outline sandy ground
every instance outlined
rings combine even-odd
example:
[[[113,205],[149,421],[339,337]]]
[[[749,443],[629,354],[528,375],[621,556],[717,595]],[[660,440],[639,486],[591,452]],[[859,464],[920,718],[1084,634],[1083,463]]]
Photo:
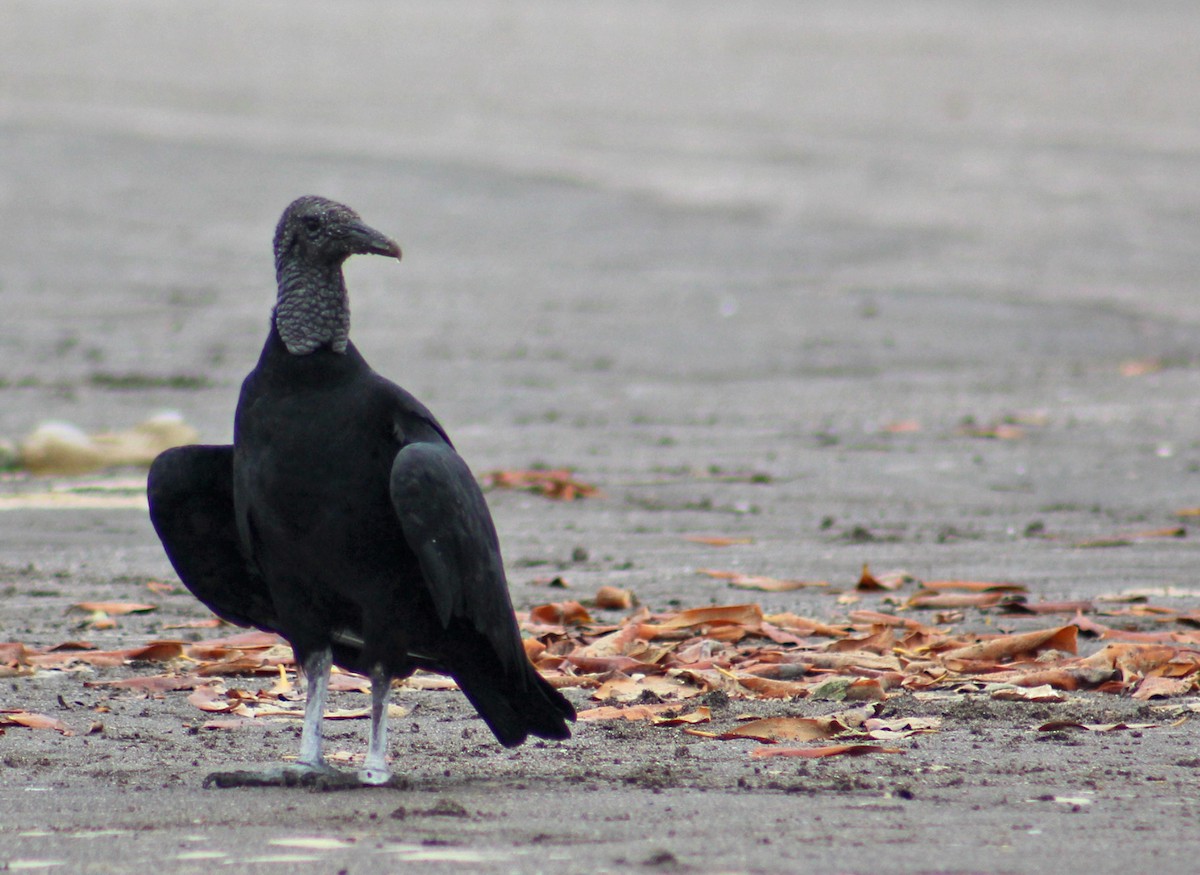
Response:
[[[405,247],[402,264],[360,258],[348,267],[357,342],[372,364],[430,404],[475,469],[568,465],[605,495],[567,505],[507,491],[490,494],[519,608],[555,598],[540,581],[561,574],[579,595],[614,583],[656,608],[745,601],[829,620],[846,614],[831,592],[744,593],[695,572],[704,566],[852,585],[863,562],[927,577],[1021,581],[1038,599],[1088,598],[1138,587],[1175,588],[1157,600],[1176,608],[1200,604],[1192,538],[1152,538],[1102,550],[1073,547],[1080,540],[1178,525],[1175,510],[1200,504],[1199,349],[1200,13],[1183,2],[1133,10],[1119,4],[799,4],[412,4],[220,3],[185,9],[144,2],[0,4],[0,435],[15,440],[50,418],[96,431],[126,427],[161,409],[177,409],[210,441],[228,440],[238,383],[257,357],[273,293],[269,239],[280,209],[306,191],[343,199]],[[3,680],[0,705],[58,716],[76,735],[8,728],[0,737],[0,866],[85,872],[206,871],[234,864],[246,871],[1194,872],[1200,755],[1188,699],[1148,703],[1090,693],[1057,705],[999,703],[978,697],[889,699],[888,714],[944,717],[943,731],[904,742],[904,755],[785,764],[749,759],[750,742],[713,742],[642,724],[582,723],[573,741],[502,751],[456,693],[406,692],[391,749],[407,790],[203,790],[208,771],[274,761],[296,747],[295,726],[211,732],[181,692],[149,699],[84,684],[156,669],[141,666]],[[0,638],[44,647],[81,636],[104,648],[144,643],[205,612],[187,594],[151,594],[145,582],[174,579],[141,508],[0,510]],[[158,612],[79,632],[70,604],[97,598],[155,601]],[[1038,733],[1034,727],[1052,718],[1160,724],[1133,733]],[[716,713],[822,714],[837,705],[736,703]],[[1009,422],[1024,428],[1017,440],[970,437],[961,427]],[[334,748],[361,751],[366,726],[355,721],[332,728]],[[3,497],[65,486],[18,476],[3,482]],[[718,549],[683,540],[689,534],[749,537],[753,543]],[[1016,629],[1019,621],[974,614],[967,619]]]

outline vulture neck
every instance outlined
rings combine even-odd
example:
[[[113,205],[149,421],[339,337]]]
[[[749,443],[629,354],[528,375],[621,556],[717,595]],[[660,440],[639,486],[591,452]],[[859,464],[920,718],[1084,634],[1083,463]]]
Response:
[[[336,353],[345,353],[349,339],[350,319],[348,296],[340,264],[318,265],[286,263],[277,265],[278,296],[274,314],[275,326],[289,353],[296,355],[306,355],[326,346]]]

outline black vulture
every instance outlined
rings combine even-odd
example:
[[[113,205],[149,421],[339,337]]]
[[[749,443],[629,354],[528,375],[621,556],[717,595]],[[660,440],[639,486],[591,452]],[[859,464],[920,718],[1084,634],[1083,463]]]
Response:
[[[191,445],[168,450],[155,459],[148,477],[149,516],[180,579],[209,609],[230,622],[279,633],[290,642],[308,683],[298,771],[306,774],[331,772],[323,759],[321,724],[331,663],[369,676],[372,684],[371,739],[359,781],[372,784],[386,783],[386,708],[391,682],[422,668],[452,676],[502,745],[515,746],[530,736],[566,739],[575,711],[564,697],[541,677],[526,657],[507,587],[496,531],[480,487],[434,416],[412,395],[372,370],[349,339],[349,304],[341,266],[354,253],[401,257],[397,243],[368,226],[348,206],[307,195],[287,206],[273,239],[279,292],[261,359],[243,382],[235,416],[233,445]]]

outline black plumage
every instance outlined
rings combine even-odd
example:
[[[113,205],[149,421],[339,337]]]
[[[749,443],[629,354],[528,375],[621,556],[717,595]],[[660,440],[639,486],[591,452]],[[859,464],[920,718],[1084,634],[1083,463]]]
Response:
[[[323,770],[320,724],[330,663],[371,676],[373,693],[371,744],[361,779],[372,784],[386,781],[386,698],[391,681],[423,668],[452,676],[503,745],[517,745],[530,735],[565,739],[574,710],[532,667],[524,652],[508,593],[496,532],[478,484],[434,416],[409,393],[373,372],[349,339],[349,308],[341,266],[351,254],[370,253],[400,258],[400,248],[341,204],[309,195],[286,208],[274,237],[279,296],[260,361],[243,383],[235,418],[233,446],[188,446],[166,451],[152,464],[148,484],[151,520],[177,573],[190,590],[221,618],[281,634],[291,643],[310,683],[300,758],[302,768]]]

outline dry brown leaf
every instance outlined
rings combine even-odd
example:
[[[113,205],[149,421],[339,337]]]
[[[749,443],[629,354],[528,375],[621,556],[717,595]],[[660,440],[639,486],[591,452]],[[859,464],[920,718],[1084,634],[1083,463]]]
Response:
[[[711,722],[711,710],[706,706],[700,706],[694,711],[676,716],[651,716],[651,724],[658,726],[692,725]]]
[[[871,717],[863,721],[862,728],[873,738],[877,740],[886,740],[907,737],[918,734],[926,734],[940,731],[942,724],[942,717],[916,717],[885,719]]]
[[[708,546],[721,547],[750,544],[754,543],[754,539],[750,537],[735,537],[692,535],[685,535],[682,539],[694,543],[703,544]]]
[[[158,609],[158,605],[125,602],[99,601],[97,602],[81,602],[72,605],[68,612],[103,613],[112,616],[117,616],[135,613],[143,613],[152,612]]]
[[[999,422],[986,425],[964,424],[957,429],[958,434],[971,437],[1005,440],[1018,440],[1024,438],[1026,433],[1025,429],[1018,425],[1006,422]]]
[[[632,591],[606,585],[599,588],[593,600],[594,606],[599,609],[622,610],[633,608],[635,601]]]
[[[1027,701],[1043,703],[1058,703],[1066,701],[1067,696],[1057,690],[1050,684],[1044,684],[1037,686],[1022,687],[1006,685],[991,691],[990,695],[993,699],[1005,701]]]
[[[71,651],[36,653],[27,656],[30,664],[46,667],[60,667],[75,662],[80,662],[95,666],[116,667],[134,661],[166,662],[179,657],[183,654],[183,643],[178,641],[157,641],[141,647],[112,651]]]
[[[820,758],[843,755],[848,756],[855,756],[871,754],[903,754],[904,750],[896,748],[888,748],[876,745],[860,744],[843,744],[809,748],[795,748],[761,747],[751,750],[750,756],[757,759],[762,758],[787,757]]]
[[[1073,624],[1052,629],[1000,636],[943,652],[939,656],[944,660],[952,659],[965,660],[1004,660],[1026,655],[1034,655],[1046,650],[1055,650],[1071,653],[1076,653],[1077,629]]]
[[[1089,539],[1075,542],[1071,545],[1078,548],[1099,548],[1127,546],[1139,541],[1166,538],[1181,538],[1186,537],[1186,528],[1182,526],[1135,532],[1119,535]]]
[[[678,711],[680,706],[676,703],[661,703],[657,704],[630,705],[626,706],[601,706],[577,712],[577,719],[585,722],[623,719],[629,721],[649,720],[659,714]]]
[[[922,582],[922,587],[927,590],[946,591],[987,592],[1020,593],[1028,593],[1028,588],[1022,584],[967,580],[934,580]]]
[[[207,712],[220,713],[228,713],[233,711],[239,703],[236,698],[232,699],[226,696],[226,692],[215,685],[197,686],[192,693],[187,697],[187,701],[194,707]]]
[[[827,581],[814,581],[783,579],[766,576],[744,574],[740,572],[708,569],[697,569],[697,573],[719,579],[726,580],[730,586],[737,588],[773,592],[783,592],[814,587],[825,587],[829,585]]]
[[[763,617],[761,607],[756,604],[741,604],[743,605],[713,606],[688,609],[666,617],[653,624],[643,624],[642,628],[648,627],[669,630],[691,628],[704,625],[720,624],[756,627],[761,624]]]
[[[531,491],[552,499],[567,501],[600,495],[598,487],[574,479],[570,469],[556,469],[554,470],[498,470],[489,472],[483,476],[484,485],[488,487]]]
[[[984,608],[995,606],[1005,599],[1006,594],[1002,592],[962,592],[922,589],[913,594],[906,603],[906,607],[913,608],[932,609],[965,608],[969,607]]]
[[[1132,698],[1144,701],[1155,698],[1176,696],[1191,693],[1197,685],[1195,677],[1187,677],[1183,678],[1152,676],[1144,679],[1132,694]]]
[[[871,572],[868,565],[864,562],[859,580],[856,585],[856,589],[864,591],[890,591],[895,590],[908,583],[918,582],[916,578],[902,570],[893,570],[876,575]]]
[[[198,685],[211,682],[193,675],[151,675],[101,681],[84,681],[84,687],[107,687],[119,689],[132,689],[154,694],[159,694],[167,692],[195,689]]]
[[[808,697],[811,684],[792,681],[778,680],[747,674],[737,674],[736,679],[737,684],[745,690],[749,691],[759,698],[768,699],[792,699]]]
[[[530,611],[530,617],[533,621],[548,625],[575,625],[588,624],[593,622],[592,618],[586,609],[577,601],[564,601],[560,602],[543,604],[535,607]]]
[[[16,709],[0,709],[0,726],[10,725],[34,729],[47,729],[55,731],[65,736],[75,735],[73,731],[61,721],[43,714]]]
[[[642,677],[632,677],[618,674],[604,682],[591,694],[591,698],[601,701],[615,700],[621,702],[634,701],[648,692],[661,698],[682,699],[699,695],[703,690],[680,679],[661,675]]]
[[[216,628],[224,624],[224,621],[214,616],[206,619],[190,621],[172,624],[165,624],[159,627],[162,630]]]
[[[767,743],[776,743],[782,741],[812,741],[829,739],[848,731],[849,727],[834,715],[823,717],[780,717],[757,719],[746,723],[718,735],[721,740],[740,739],[749,739]]]
[[[801,636],[816,636],[834,638],[844,637],[851,634],[846,627],[829,625],[822,622],[790,613],[771,614],[764,617],[763,629],[765,635],[769,626],[776,626],[779,630]],[[780,642],[784,643],[797,643],[795,642]]]

